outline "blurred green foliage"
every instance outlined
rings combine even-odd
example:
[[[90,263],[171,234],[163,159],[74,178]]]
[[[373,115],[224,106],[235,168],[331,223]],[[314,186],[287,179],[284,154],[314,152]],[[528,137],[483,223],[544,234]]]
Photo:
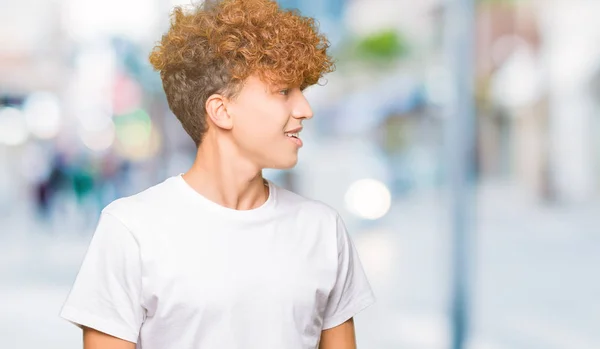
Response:
[[[370,60],[370,59],[379,60],[392,60],[400,58],[408,52],[408,45],[407,41],[398,31],[391,29],[387,29],[367,36],[359,39],[355,47],[355,54],[356,58]]]

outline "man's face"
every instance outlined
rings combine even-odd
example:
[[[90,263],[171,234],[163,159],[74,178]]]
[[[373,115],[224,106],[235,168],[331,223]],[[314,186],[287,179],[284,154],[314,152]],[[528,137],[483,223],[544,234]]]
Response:
[[[298,151],[302,144],[298,133],[301,129],[303,120],[312,118],[313,114],[311,107],[299,87],[272,86],[264,82],[256,76],[252,76],[247,79],[238,95],[227,104],[227,111],[233,119],[232,135],[242,155],[246,157],[260,168],[288,169],[296,165],[298,158]]]

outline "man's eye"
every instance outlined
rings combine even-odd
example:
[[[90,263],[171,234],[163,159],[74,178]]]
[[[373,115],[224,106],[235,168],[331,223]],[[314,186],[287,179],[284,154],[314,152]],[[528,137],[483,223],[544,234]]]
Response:
[[[280,94],[285,96],[289,95],[290,90],[288,89],[284,89],[279,91]]]

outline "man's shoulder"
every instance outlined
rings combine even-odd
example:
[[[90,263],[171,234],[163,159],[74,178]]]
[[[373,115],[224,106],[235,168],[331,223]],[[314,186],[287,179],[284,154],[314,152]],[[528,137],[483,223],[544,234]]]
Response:
[[[134,194],[118,198],[108,204],[101,212],[112,215],[122,220],[127,220],[132,217],[146,217],[154,211],[161,211],[170,204],[172,204],[173,198],[172,178],[168,178],[159,183],[154,185]]]
[[[336,209],[322,201],[310,198],[284,188],[278,187],[278,194],[279,204],[287,208],[295,210],[299,210],[315,218],[319,217],[331,219],[336,219],[338,215],[338,211]]]

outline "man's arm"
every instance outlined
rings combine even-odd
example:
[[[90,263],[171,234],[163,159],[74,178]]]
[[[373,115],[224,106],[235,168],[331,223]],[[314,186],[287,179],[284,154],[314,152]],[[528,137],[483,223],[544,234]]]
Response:
[[[135,349],[136,344],[122,339],[117,338],[90,328],[84,327],[83,330],[83,337],[84,349]]]
[[[319,349],[356,349],[355,329],[353,319],[353,317],[342,324],[333,328],[322,331]]]

